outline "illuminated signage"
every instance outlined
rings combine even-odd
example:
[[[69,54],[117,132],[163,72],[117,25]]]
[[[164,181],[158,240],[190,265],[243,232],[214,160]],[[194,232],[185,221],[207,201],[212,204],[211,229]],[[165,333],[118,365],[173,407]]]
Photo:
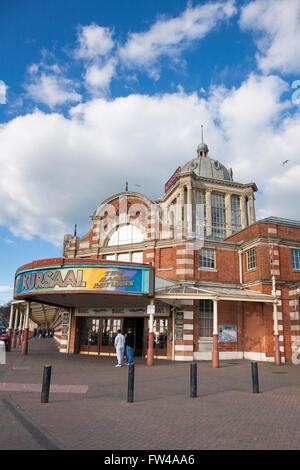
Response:
[[[171,177],[167,182],[165,185],[165,192],[166,192],[176,183],[177,179],[177,178],[181,173],[181,167],[178,167]]]
[[[55,291],[104,291],[114,293],[122,292],[127,293],[149,294],[150,276],[150,268],[145,267],[113,266],[106,267],[92,266],[87,267],[83,266],[57,268],[35,269],[18,273],[15,282],[15,295],[29,293]]]

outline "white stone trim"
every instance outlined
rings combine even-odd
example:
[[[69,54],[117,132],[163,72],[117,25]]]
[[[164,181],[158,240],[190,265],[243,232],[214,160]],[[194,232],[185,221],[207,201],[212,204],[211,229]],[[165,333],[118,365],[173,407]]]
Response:
[[[195,250],[183,249],[177,249],[176,252],[177,255],[193,255],[194,251]]]
[[[182,299],[181,301],[181,305],[184,306],[188,306],[193,305],[193,303],[194,301],[190,299]]]
[[[89,248],[90,244],[90,242],[88,241],[84,241],[86,242],[80,242],[79,248],[81,249],[88,248]]]
[[[189,259],[185,258],[186,259],[177,259],[176,262],[177,265],[182,264],[194,264],[194,260],[193,259]]]
[[[183,312],[184,314],[184,320],[193,320],[194,316],[194,312],[192,311],[185,311]]]
[[[193,356],[181,356],[175,355],[175,361],[188,361],[186,362],[190,361],[190,363],[193,359]]]
[[[193,351],[193,345],[175,345],[175,351],[182,351],[180,352],[189,351]]]
[[[183,340],[186,341],[193,341],[193,335],[188,334],[184,334],[183,336]]]
[[[192,269],[176,269],[176,274],[194,274],[194,270]]]

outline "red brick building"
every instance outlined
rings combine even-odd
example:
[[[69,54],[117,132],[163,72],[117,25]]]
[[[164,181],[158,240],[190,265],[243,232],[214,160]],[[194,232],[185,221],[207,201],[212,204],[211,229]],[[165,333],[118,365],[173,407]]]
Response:
[[[155,201],[140,193],[128,191],[109,197],[98,206],[91,217],[91,227],[86,236],[64,235],[63,258],[56,260],[43,260],[20,268],[16,275],[15,308],[21,310],[30,302],[26,316],[39,323],[52,322],[55,329],[55,338],[62,352],[104,355],[115,355],[113,342],[118,327],[124,331],[131,327],[135,330],[136,343],[135,348],[136,355],[147,355],[148,333],[153,327],[154,353],[156,357],[178,360],[213,360],[213,366],[217,368],[219,359],[245,358],[278,362],[291,361],[298,363],[300,339],[299,302],[300,294],[300,222],[272,217],[256,222],[254,193],[258,190],[255,183],[239,183],[233,180],[233,173],[218,161],[209,157],[207,145],[202,142],[198,147],[196,157],[177,169],[166,185],[164,195]],[[120,289],[119,294],[102,289],[100,296],[96,286],[87,292],[80,291],[78,278],[73,282],[69,271],[67,281],[51,271],[48,284],[42,275],[49,266],[56,269],[67,265],[115,270],[114,278],[104,278]],[[135,294],[122,291],[122,286],[129,282],[123,271],[130,268],[144,271],[151,266],[146,292]],[[149,303],[156,305],[154,318],[147,313]],[[13,330],[13,312],[10,325]],[[81,285],[85,281],[81,274]]]

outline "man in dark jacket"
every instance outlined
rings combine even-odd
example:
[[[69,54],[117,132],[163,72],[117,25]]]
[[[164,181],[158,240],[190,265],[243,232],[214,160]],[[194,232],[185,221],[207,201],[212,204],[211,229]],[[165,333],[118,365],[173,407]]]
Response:
[[[126,354],[128,361],[128,365],[129,365],[133,364],[134,348],[134,335],[132,331],[132,329],[128,329],[128,334],[127,334],[125,343],[126,349]]]

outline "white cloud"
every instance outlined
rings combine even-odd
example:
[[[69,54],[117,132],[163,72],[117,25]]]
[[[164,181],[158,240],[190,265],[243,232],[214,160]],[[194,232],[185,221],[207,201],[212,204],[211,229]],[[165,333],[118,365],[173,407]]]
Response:
[[[81,25],[79,28],[78,35],[78,39],[79,45],[75,52],[75,56],[80,59],[90,60],[94,60],[98,58],[106,55],[111,52],[114,46],[114,42],[112,38],[113,34],[112,30],[108,28],[100,26],[94,23],[90,24],[92,25],[82,27]]]
[[[277,71],[283,73],[300,73],[300,0],[255,0],[243,7],[240,20],[241,27],[246,30],[253,30],[256,35],[256,42],[259,52],[257,55],[258,66],[266,73]]]
[[[77,102],[81,100],[81,95],[75,91],[73,81],[56,74],[48,74],[44,72],[39,73],[35,73],[35,69],[31,68],[32,75],[30,83],[25,86],[28,94],[33,100],[47,105],[50,109],[54,109],[57,106],[67,103]]]
[[[95,63],[90,66],[86,68],[85,79],[86,85],[93,93],[93,94],[97,93],[97,90],[108,90],[112,79],[116,73],[116,62],[114,59],[110,59],[108,62],[103,65],[100,65]]]
[[[6,95],[8,87],[7,86],[4,81],[0,80],[0,104],[6,104]]]
[[[235,180],[245,183],[255,181],[263,194],[258,197],[257,211],[260,216],[271,215],[299,219],[300,137],[300,114],[289,116],[290,101],[282,102],[281,97],[287,86],[286,82],[275,76],[263,77],[252,74],[239,88],[227,89],[223,87],[212,88],[207,95],[187,94],[181,89],[176,93],[150,96],[133,94],[129,96],[110,100],[99,98],[71,107],[69,119],[57,113],[46,114],[38,111],[16,118],[0,127],[0,155],[5,156],[0,161],[0,197],[1,203],[0,224],[8,227],[14,235],[29,238],[37,235],[48,241],[61,245],[64,233],[73,231],[74,224],[78,223],[78,232],[84,233],[90,226],[89,216],[104,199],[125,189],[125,182],[129,180],[129,190],[136,190],[136,184],[141,185],[139,190],[154,200],[163,194],[164,184],[176,168],[196,156],[196,149],[200,139],[201,124],[204,124],[205,139],[210,149],[210,155],[233,169]],[[284,159],[291,160],[287,165],[281,166]]]
[[[236,10],[233,0],[229,0],[225,2],[208,3],[203,5],[198,5],[193,8],[188,5],[185,11],[177,17],[169,19],[159,19],[148,31],[140,33],[131,33],[125,45],[119,49],[119,55],[121,60],[125,66],[141,66],[147,68],[153,75],[157,76],[157,72],[154,67],[159,57],[164,56],[175,58],[194,41],[202,39],[207,34],[216,26],[219,21],[223,21],[235,14]]]
[[[9,286],[4,286],[6,285],[2,286],[0,284],[0,292],[1,294],[6,293],[11,293],[13,290],[13,288]]]

